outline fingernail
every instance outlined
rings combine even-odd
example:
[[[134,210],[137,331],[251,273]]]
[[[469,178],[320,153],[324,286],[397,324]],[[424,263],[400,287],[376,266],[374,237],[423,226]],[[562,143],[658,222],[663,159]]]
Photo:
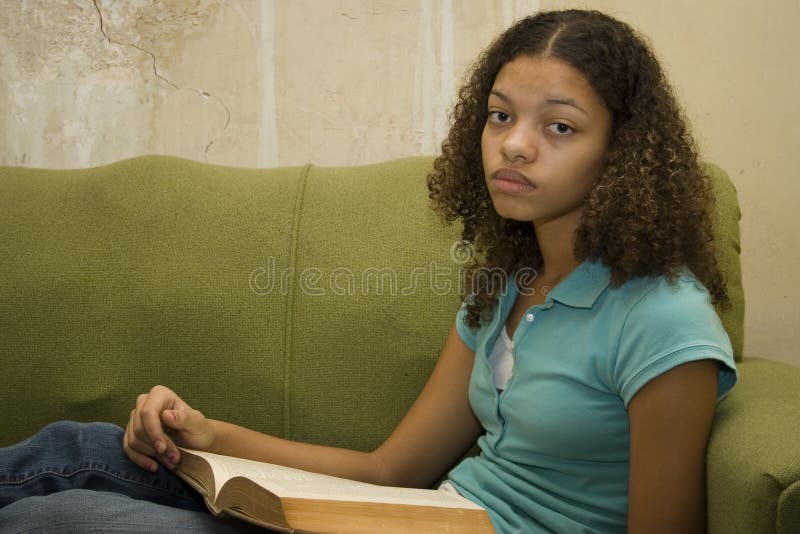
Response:
[[[155,473],[157,470],[157,464],[153,462],[151,462],[146,465],[146,469],[151,472]]]
[[[167,456],[169,462],[173,464],[177,464],[179,459],[178,453],[174,452],[170,452]]]
[[[166,444],[162,441],[156,441],[154,445],[157,452],[159,453],[163,453],[166,449]]]

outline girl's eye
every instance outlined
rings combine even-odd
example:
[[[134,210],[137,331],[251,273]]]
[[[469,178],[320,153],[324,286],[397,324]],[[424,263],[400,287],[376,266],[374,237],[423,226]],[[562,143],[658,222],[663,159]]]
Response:
[[[492,122],[499,123],[508,123],[511,119],[510,115],[504,112],[500,111],[490,111],[489,114],[489,118]]]
[[[564,123],[553,123],[548,126],[548,129],[553,133],[560,136],[564,136],[568,135],[574,131],[572,127]]]

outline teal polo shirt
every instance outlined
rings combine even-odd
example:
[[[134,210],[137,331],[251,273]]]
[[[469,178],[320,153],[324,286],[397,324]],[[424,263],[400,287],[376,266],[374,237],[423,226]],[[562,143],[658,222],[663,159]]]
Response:
[[[700,359],[719,360],[718,400],[734,386],[737,377],[729,339],[712,305],[707,290],[688,271],[671,284],[663,277],[633,278],[617,288],[610,285],[609,271],[602,263],[586,261],[552,290],[544,304],[530,307],[513,335],[515,363],[509,383],[500,395],[495,388],[488,357],[519,293],[512,280],[498,302],[491,322],[473,330],[464,323],[465,306],[459,310],[456,323],[461,339],[476,353],[469,391],[470,405],[486,431],[479,439],[480,455],[464,460],[449,473],[449,479],[463,495],[487,508],[498,533],[567,532],[626,532],[629,461],[629,437],[628,402],[645,383],[678,365]]]

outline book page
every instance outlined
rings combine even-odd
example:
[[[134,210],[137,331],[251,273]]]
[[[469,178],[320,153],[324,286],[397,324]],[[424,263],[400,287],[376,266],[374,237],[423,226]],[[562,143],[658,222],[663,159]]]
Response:
[[[216,459],[217,455],[211,455],[208,453],[187,449],[181,449],[182,455],[181,463],[176,471],[179,475],[183,475],[184,479],[195,487],[196,490],[207,497],[207,501],[211,507],[215,500],[221,489],[229,477],[226,471]],[[210,480],[206,473],[206,463],[211,472],[214,477]],[[206,460],[205,464],[202,459]]]
[[[280,497],[361,502],[373,502],[459,508],[464,509],[482,509],[481,507],[458,495],[448,492],[432,490],[390,487],[376,485],[329,476],[271,464],[218,455],[205,452],[189,451],[208,460],[218,481],[240,476],[250,479]]]

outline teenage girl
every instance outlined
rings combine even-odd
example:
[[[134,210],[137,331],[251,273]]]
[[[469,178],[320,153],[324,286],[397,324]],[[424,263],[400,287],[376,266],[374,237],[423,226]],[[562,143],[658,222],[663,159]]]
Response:
[[[628,25],[595,11],[543,12],[520,21],[499,37],[479,58],[454,110],[451,129],[427,182],[435,206],[447,221],[462,220],[464,242],[477,253],[467,273],[467,294],[429,381],[403,420],[383,444],[369,453],[291,442],[206,417],[167,388],[157,387],[138,397],[125,432],[108,425],[54,424],[31,440],[0,453],[0,472],[18,473],[31,468],[31,448],[37,443],[105,443],[93,455],[109,454],[114,483],[74,479],[61,489],[101,490],[136,497],[135,517],[141,522],[160,502],[158,521],[176,528],[189,523],[188,513],[201,515],[202,503],[170,472],[180,460],[179,446],[270,462],[378,484],[429,487],[446,475],[444,486],[486,507],[497,532],[702,532],[705,528],[705,452],[717,401],[733,387],[736,376],[730,343],[713,307],[727,304],[725,286],[714,255],[711,213],[713,197],[683,118],[653,52]],[[30,518],[32,488],[25,495],[0,488],[0,519],[11,509]],[[170,497],[130,488],[130,477],[170,491]],[[447,472],[477,440],[481,452]]]

